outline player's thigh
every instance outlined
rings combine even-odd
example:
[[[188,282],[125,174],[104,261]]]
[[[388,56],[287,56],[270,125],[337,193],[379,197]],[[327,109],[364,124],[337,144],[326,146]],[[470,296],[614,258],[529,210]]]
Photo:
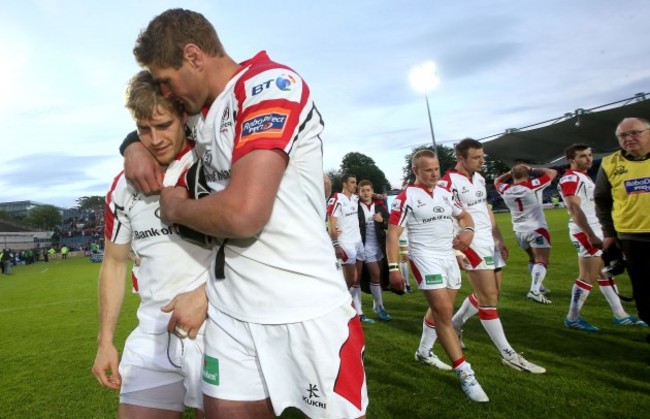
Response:
[[[196,385],[200,379],[200,367],[202,363],[202,345],[198,348],[198,343],[188,339],[186,343],[182,343],[176,336],[170,335],[166,332],[158,334],[143,333],[140,329],[135,329],[127,339],[119,367],[122,383],[120,391],[120,402],[147,407],[169,410],[184,410],[184,406],[200,408],[202,399],[200,389]]]
[[[578,259],[580,274],[580,279],[584,280],[592,284],[596,282],[598,278],[602,276],[601,272],[603,267],[603,263],[601,257],[595,257],[589,256],[587,257],[579,257]]]
[[[431,309],[436,320],[441,319],[451,319],[453,312],[453,301],[446,289],[430,289],[428,290],[424,290],[424,294],[430,308]]]
[[[495,306],[498,295],[498,290],[496,276],[493,269],[484,269],[482,270],[478,270],[468,271],[468,277],[476,295],[480,305]]]
[[[185,391],[182,381],[178,381],[174,383],[143,389],[121,394],[118,412],[120,418],[146,417],[147,418],[173,419],[181,417],[185,409],[183,398]]]
[[[532,247],[531,249],[532,251],[534,262],[548,264],[550,253],[551,248],[549,247]]]
[[[120,404],[118,410],[118,418],[136,418],[159,419],[178,419],[183,417],[183,412],[151,408],[126,404]]]
[[[269,419],[276,417],[273,410],[270,399],[255,401],[235,401],[218,399],[207,396],[204,396],[205,416],[206,419],[228,419],[232,418]]]
[[[380,279],[381,272],[379,262],[373,261],[375,262],[366,262],[366,266],[368,270],[370,277],[371,282],[375,283],[379,283]]]

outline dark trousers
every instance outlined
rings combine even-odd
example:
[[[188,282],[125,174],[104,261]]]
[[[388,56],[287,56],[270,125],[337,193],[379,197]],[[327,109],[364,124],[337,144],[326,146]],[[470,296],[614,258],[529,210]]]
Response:
[[[627,272],[631,280],[633,295],[638,313],[639,318],[650,325],[650,242],[646,241],[632,240],[620,240],[621,246],[626,258]]]

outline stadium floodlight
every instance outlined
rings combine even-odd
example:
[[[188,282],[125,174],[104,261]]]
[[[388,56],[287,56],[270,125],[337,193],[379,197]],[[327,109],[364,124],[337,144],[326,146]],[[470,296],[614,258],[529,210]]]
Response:
[[[414,90],[424,95],[427,109],[427,113],[429,121],[430,129],[434,152],[437,152],[437,148],[428,99],[428,93],[434,89],[439,85],[440,81],[435,63],[433,61],[429,60],[412,68],[409,74],[409,81]]]

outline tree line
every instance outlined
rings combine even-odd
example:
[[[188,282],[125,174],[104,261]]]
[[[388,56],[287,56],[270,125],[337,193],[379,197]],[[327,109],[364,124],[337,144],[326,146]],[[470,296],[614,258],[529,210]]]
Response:
[[[358,181],[365,179],[371,181],[376,193],[388,193],[393,188],[383,172],[371,157],[358,152],[350,152],[344,156],[338,169],[332,169],[326,172],[331,179],[333,193],[342,190],[342,177],[346,174],[354,174]],[[44,230],[52,230],[62,224],[62,215],[57,207],[50,205],[36,206],[28,212],[27,216],[22,219],[16,219],[5,211],[0,210],[0,219],[17,222]],[[502,162],[487,155],[484,169],[482,173],[488,185],[492,185],[493,179],[511,169]],[[431,145],[427,146],[423,145],[412,149],[410,153],[403,156],[402,176],[400,188],[415,181],[411,168],[411,159],[414,154],[423,149],[434,150]],[[454,148],[443,145],[437,145],[436,152],[439,158],[442,173],[456,165]],[[104,205],[104,196],[83,196],[76,200],[78,210],[84,210]]]
[[[355,175],[358,181],[365,180],[371,181],[376,193],[388,193],[392,188],[383,171],[378,167],[372,158],[361,153],[351,151],[344,156],[339,168],[326,171],[331,180],[333,193],[342,190],[342,177],[346,174]],[[482,174],[489,186],[497,176],[510,170],[506,164],[486,154],[486,162]],[[400,189],[416,180],[412,170],[411,161],[414,154],[419,151],[425,149],[433,150],[433,146],[422,145],[414,148],[407,154],[403,158],[402,175]],[[440,162],[442,175],[457,164],[454,148],[443,145],[437,145],[436,152]]]

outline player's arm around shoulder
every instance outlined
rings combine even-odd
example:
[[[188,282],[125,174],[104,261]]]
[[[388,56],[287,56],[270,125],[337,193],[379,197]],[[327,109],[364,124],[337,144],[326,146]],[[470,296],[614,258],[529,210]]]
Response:
[[[119,244],[106,240],[104,256],[99,279],[99,320],[98,349],[92,371],[99,382],[104,386],[118,390],[122,382],[118,371],[119,359],[118,352],[114,345],[114,335],[117,322],[122,305],[126,286],[125,279],[131,243]]]
[[[225,189],[198,200],[189,200],[183,188],[164,188],[161,193],[161,215],[166,222],[181,224],[212,236],[235,238],[246,238],[253,237],[261,231],[271,217],[273,207],[289,158],[283,151],[275,149],[271,150],[256,149],[243,156],[232,165],[230,182]]]
[[[139,140],[129,141],[129,137],[137,136],[137,132],[132,132],[126,137],[123,150],[125,174],[128,180],[135,185],[138,190],[146,194],[158,193],[162,186],[163,175],[159,164],[147,149]]]

